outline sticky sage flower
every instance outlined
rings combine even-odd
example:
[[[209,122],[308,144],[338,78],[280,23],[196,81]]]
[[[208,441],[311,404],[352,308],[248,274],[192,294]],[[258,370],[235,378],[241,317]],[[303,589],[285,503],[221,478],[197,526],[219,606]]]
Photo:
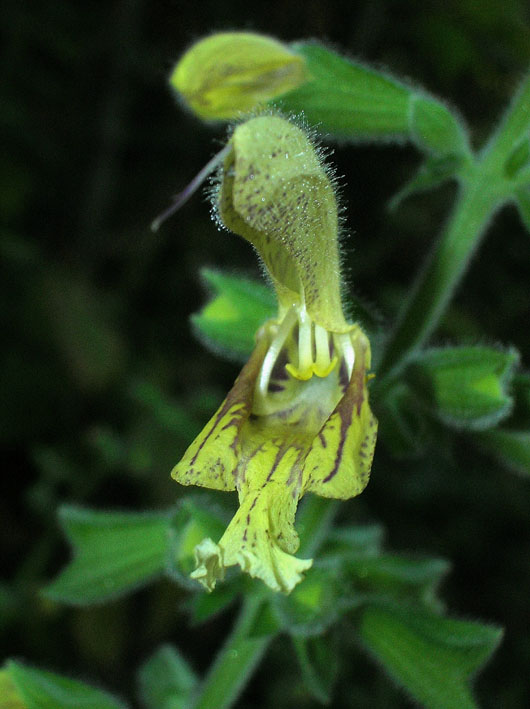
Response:
[[[226,568],[237,564],[251,576],[261,578],[272,590],[290,592],[313,561],[294,557],[300,542],[293,525],[298,502],[307,491],[329,498],[347,499],[361,493],[368,481],[378,425],[369,408],[366,373],[370,366],[370,344],[359,326],[346,323],[341,304],[337,206],[333,184],[317,150],[300,127],[276,115],[261,115],[237,126],[226,149],[214,203],[221,223],[253,244],[274,283],[279,305],[277,319],[269,321],[257,332],[255,349],[221,406],[171,473],[178,483],[238,492],[240,507],[218,543],[207,538],[195,548],[197,567],[191,576],[211,590]]]
[[[293,52],[282,43],[266,36],[242,32],[215,34],[199,41],[188,50],[176,65],[170,77],[170,84],[179,93],[194,112],[203,119],[231,119],[299,86],[308,78],[304,59]]]

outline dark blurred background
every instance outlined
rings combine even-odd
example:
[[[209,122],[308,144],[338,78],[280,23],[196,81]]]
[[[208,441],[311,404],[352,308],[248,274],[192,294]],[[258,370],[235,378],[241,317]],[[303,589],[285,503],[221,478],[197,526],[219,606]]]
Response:
[[[198,196],[155,235],[148,229],[151,221],[216,151],[225,127],[207,127],[183,110],[167,88],[167,76],[175,60],[195,40],[215,30],[244,29],[264,32],[285,40],[316,38],[422,85],[459,108],[480,146],[527,68],[530,56],[530,9],[527,0],[369,0],[330,3],[323,0],[166,2],[142,0],[28,3],[4,0],[0,24],[3,86],[0,113],[1,304],[0,400],[5,492],[1,498],[3,580],[0,586],[1,655],[16,655],[38,665],[101,683],[124,694],[132,692],[135,668],[163,641],[175,641],[199,671],[206,668],[233,619],[226,613],[199,630],[189,628],[183,605],[186,594],[165,581],[125,599],[90,609],[63,608],[41,598],[37,590],[65,564],[69,551],[56,523],[56,509],[63,501],[109,509],[161,509],[174,503],[184,492],[168,478],[170,469],[229,387],[239,368],[207,352],[193,337],[187,318],[205,301],[198,273],[203,265],[259,274],[249,245],[214,228],[205,199]],[[373,519],[386,525],[391,548],[442,555],[455,563],[443,593],[451,611],[462,617],[479,618],[507,627],[506,640],[477,685],[484,707],[522,707],[528,694],[529,638],[530,483],[499,467],[462,437],[418,462],[393,461],[380,445],[370,486],[361,499],[341,506],[343,519]],[[388,324],[446,217],[455,192],[453,185],[410,199],[391,214],[386,204],[419,164],[419,154],[409,146],[339,146],[333,158],[341,174],[349,234],[345,257],[355,294],[374,305]],[[530,240],[513,208],[497,216],[437,336],[436,342],[501,343],[517,346],[526,365],[530,362],[529,307]],[[241,706],[317,707],[301,686],[287,641],[278,641],[242,699]],[[346,637],[336,706],[399,707],[409,704]]]

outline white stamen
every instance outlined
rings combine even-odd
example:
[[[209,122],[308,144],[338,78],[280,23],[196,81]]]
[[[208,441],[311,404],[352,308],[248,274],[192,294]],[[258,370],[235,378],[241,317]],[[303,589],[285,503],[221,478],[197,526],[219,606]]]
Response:
[[[257,384],[257,390],[262,397],[265,397],[267,393],[270,379],[274,366],[281,351],[296,321],[296,310],[294,306],[288,311],[280,325],[270,345],[263,362]]]
[[[309,371],[311,377],[311,374],[313,361],[312,342],[312,322],[304,307],[304,309],[299,312],[299,343],[298,354],[299,358],[298,367],[298,371],[302,374]]]

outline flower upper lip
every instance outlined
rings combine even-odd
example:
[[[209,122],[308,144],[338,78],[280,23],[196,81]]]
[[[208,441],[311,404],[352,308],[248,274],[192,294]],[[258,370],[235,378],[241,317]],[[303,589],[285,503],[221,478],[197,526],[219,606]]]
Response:
[[[318,153],[305,134],[298,126],[278,116],[261,115],[237,126],[229,142],[231,149],[223,160],[217,188],[214,192],[214,211],[221,225],[246,239],[255,247],[271,278],[278,297],[281,321],[293,304],[328,332],[346,333],[350,328],[343,315],[340,293],[340,268],[337,205],[332,180]]]

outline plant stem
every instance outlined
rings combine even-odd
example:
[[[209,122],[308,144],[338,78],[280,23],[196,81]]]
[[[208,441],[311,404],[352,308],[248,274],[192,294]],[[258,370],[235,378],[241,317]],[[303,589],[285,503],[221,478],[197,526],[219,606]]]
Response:
[[[504,165],[511,151],[530,126],[530,75],[528,75],[501,122],[478,159],[462,176],[461,186],[453,212],[439,241],[424,269],[420,272],[388,341],[379,370],[382,381],[398,373],[411,354],[424,343],[436,327],[463,276],[492,216],[513,191],[513,185],[504,176]]]
[[[265,599],[258,594],[249,594],[244,599],[239,616],[233,629],[224,646],[219,652],[202,685],[200,695],[194,705],[194,709],[226,709],[234,703],[260,661],[274,635],[250,637],[248,635]]]
[[[471,257],[478,246],[482,235],[494,209],[499,205],[490,190],[487,181],[478,180],[462,186],[452,215],[435,250],[426,266],[420,273],[387,344],[379,370],[381,376],[397,373],[413,351],[423,344],[436,327],[466,269]]]

